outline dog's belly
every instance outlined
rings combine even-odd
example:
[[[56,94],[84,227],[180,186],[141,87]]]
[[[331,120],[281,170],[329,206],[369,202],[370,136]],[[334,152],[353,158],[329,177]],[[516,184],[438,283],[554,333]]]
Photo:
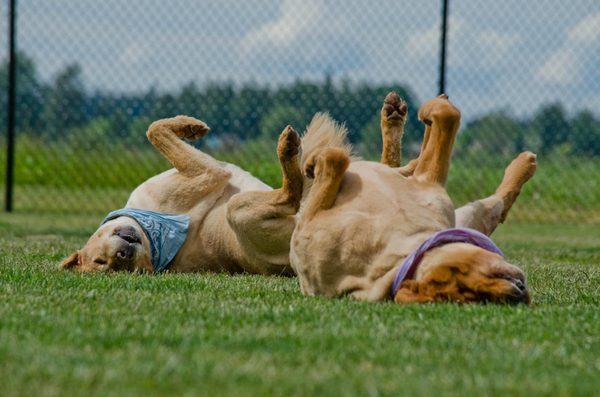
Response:
[[[312,220],[306,223],[300,222],[293,236],[291,255],[292,265],[298,274],[303,291],[308,294],[315,295],[337,296],[351,294],[368,299],[377,299],[382,293],[371,289],[388,288],[387,281],[382,285],[378,280],[387,276],[402,260],[431,234],[454,225],[454,208],[444,189],[436,186],[423,184],[412,179],[400,176],[397,171],[381,164],[363,161],[352,163],[346,173],[335,203],[331,209],[319,212]]]
[[[201,196],[195,197],[186,196],[186,191],[191,191],[184,185],[190,182],[173,168],[147,180],[132,192],[126,206],[132,208],[136,208],[168,213],[186,213],[190,215],[190,224],[187,239],[170,266],[170,271],[181,272],[189,272],[220,271],[239,272],[242,268],[244,260],[237,243],[235,236],[226,219],[226,208],[228,200],[234,195],[240,192],[259,190],[272,190],[272,188],[242,169],[232,164],[219,161],[220,165],[231,173],[228,183],[219,189],[211,191]],[[168,200],[160,199],[166,196]]]
[[[195,197],[190,201],[190,197],[183,197],[189,189],[185,189],[186,178],[180,174],[174,168],[163,172],[150,178],[138,186],[131,194],[126,205],[127,208],[135,208],[161,212],[190,213],[191,215],[198,210],[197,206],[205,201],[212,199],[213,203],[220,198],[229,187],[232,195],[239,192],[255,190],[272,190],[272,188],[246,171],[235,165],[224,162],[219,162],[220,165],[231,173],[228,185],[224,188],[206,195]],[[176,202],[185,204],[178,208],[160,199],[168,191],[178,195]]]

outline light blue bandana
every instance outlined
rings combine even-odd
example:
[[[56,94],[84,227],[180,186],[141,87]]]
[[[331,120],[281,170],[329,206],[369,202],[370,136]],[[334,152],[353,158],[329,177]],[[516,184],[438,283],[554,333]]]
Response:
[[[149,240],[150,244],[152,263],[154,272],[160,272],[166,269],[179,251],[186,240],[190,219],[189,215],[177,215],[165,214],[144,210],[128,208],[113,211],[106,216],[101,225],[111,220],[121,216],[126,216],[132,218],[141,226]]]

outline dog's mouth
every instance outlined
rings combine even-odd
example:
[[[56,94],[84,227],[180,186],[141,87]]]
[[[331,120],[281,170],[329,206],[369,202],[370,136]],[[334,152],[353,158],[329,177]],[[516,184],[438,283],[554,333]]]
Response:
[[[133,233],[126,233],[124,232],[118,231],[113,234],[130,244],[141,244],[141,238],[137,235]]]
[[[141,240],[136,236],[128,235],[124,235],[126,236],[118,236],[121,238],[131,244],[137,244],[141,243]]]
[[[512,304],[521,304],[519,303],[529,304],[531,300],[527,284],[523,278],[516,277],[504,274],[495,274],[491,277],[505,280],[511,283],[512,289],[502,296],[496,297],[496,299],[505,303]]]

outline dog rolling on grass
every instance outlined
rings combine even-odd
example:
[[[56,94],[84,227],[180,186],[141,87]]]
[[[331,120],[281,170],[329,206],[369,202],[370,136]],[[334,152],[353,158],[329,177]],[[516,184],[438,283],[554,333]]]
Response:
[[[193,272],[214,271],[293,275],[289,263],[289,245],[295,222],[294,217],[299,207],[302,193],[302,177],[299,165],[300,137],[290,126],[281,133],[277,149],[283,174],[283,185],[281,189],[274,190],[237,166],[219,161],[187,144],[183,139],[194,141],[207,134],[210,130],[203,122],[184,115],[157,121],[150,125],[146,135],[156,149],[172,164],[174,168],[149,179],[133,191],[124,209],[110,213],[83,248],[73,253],[60,264],[62,268],[83,271],[111,271],[116,270],[158,272],[166,270],[177,272]]]
[[[401,168],[401,140],[408,107],[394,92],[386,97],[381,113],[383,148],[380,164],[351,158],[351,147],[346,140],[346,130],[324,114],[315,115],[302,140],[289,125],[281,134],[277,149],[283,175],[283,188],[274,190],[237,166],[218,161],[187,144],[184,140],[197,140],[210,131],[203,122],[184,115],[152,123],[147,132],[148,139],[175,167],[148,180],[132,192],[125,208],[110,213],[82,249],[75,252],[61,263],[61,268],[90,271],[217,272],[298,275],[302,292],[309,295],[344,296],[373,301],[391,299],[401,303],[442,301],[477,302],[529,302],[529,296],[523,272],[506,261],[501,252],[488,237],[505,218],[524,184],[536,172],[535,154],[521,153],[506,169],[504,178],[494,195],[455,210],[445,188],[453,144],[460,123],[460,113],[444,95],[425,103],[419,111],[419,118],[426,125],[420,156]]]
[[[521,153],[507,168],[500,186],[492,196],[455,209],[445,189],[453,145],[460,121],[460,111],[443,95],[424,103],[419,110],[419,119],[426,125],[420,155],[404,167],[400,167],[401,141],[407,109],[405,103],[393,92],[386,97],[381,113],[383,148],[381,163],[351,159],[350,145],[346,143],[346,130],[325,115],[315,116],[303,138],[302,167],[306,178],[304,193],[291,243],[291,264],[299,279],[303,294],[337,297],[346,295],[368,301],[394,300],[399,303],[445,301],[471,302],[528,303],[529,299],[524,273],[505,259],[500,251],[488,237],[506,216],[525,183],[533,176],[536,168],[536,156],[529,152]]]

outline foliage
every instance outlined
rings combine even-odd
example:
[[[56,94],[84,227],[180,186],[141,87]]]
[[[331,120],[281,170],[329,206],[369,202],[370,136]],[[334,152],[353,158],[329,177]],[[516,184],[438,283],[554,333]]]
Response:
[[[156,119],[182,114],[193,115],[206,121],[216,133],[212,140],[246,141],[260,136],[274,138],[287,123],[302,131],[315,112],[326,111],[349,128],[351,140],[371,156],[379,144],[379,126],[378,113],[382,100],[389,91],[395,90],[408,102],[409,112],[403,144],[406,154],[414,154],[418,149],[423,129],[417,118],[418,104],[408,86],[353,84],[345,80],[335,85],[329,75],[321,82],[299,81],[275,88],[250,84],[239,87],[227,82],[213,83],[200,88],[193,81],[175,92],[158,92],[153,88],[144,93],[90,93],[85,88],[80,67],[76,64],[69,65],[48,84],[41,81],[32,60],[21,52],[17,69],[17,129],[54,140],[82,132],[82,128],[97,139],[104,137],[107,141],[124,140],[141,144],[147,124]],[[547,155],[556,150],[574,155],[600,156],[599,141],[600,121],[590,111],[583,111],[570,119],[560,103],[544,105],[528,119],[518,119],[504,110],[490,112],[468,122],[458,139],[457,151],[492,153],[511,155],[526,149],[535,150]],[[6,105],[6,82],[7,66],[5,62],[0,68],[0,105]],[[0,114],[2,125],[5,125],[5,114]],[[88,130],[98,128],[95,134]]]
[[[15,125],[18,130],[25,129],[36,129],[42,127],[42,120],[41,115],[48,88],[41,84],[34,61],[21,52],[17,58],[16,71],[16,112]],[[7,109],[8,103],[7,91],[8,89],[8,62],[5,62],[0,65],[0,109],[4,110],[0,114],[1,128],[5,128],[7,116],[4,109]]]
[[[462,133],[460,138],[461,148],[466,149],[472,152],[475,151],[495,152],[504,155],[511,155],[522,151],[525,149],[523,128],[518,121],[511,117],[504,111],[490,113],[475,120],[469,123]]]
[[[569,134],[569,124],[563,106],[557,103],[545,106],[540,109],[533,118],[531,122],[531,128],[539,134],[541,141],[541,151],[548,152],[554,147],[567,141]]]
[[[587,111],[583,111],[576,116],[572,121],[572,135],[571,139],[572,143],[572,154],[579,155],[586,154],[584,155],[600,156],[600,123],[596,120],[591,112]]]
[[[290,125],[300,132],[302,131],[298,129],[309,124],[312,115],[302,112],[290,105],[277,105],[270,110],[262,119],[260,125],[261,137],[267,140],[277,139],[282,130],[288,125]]]

